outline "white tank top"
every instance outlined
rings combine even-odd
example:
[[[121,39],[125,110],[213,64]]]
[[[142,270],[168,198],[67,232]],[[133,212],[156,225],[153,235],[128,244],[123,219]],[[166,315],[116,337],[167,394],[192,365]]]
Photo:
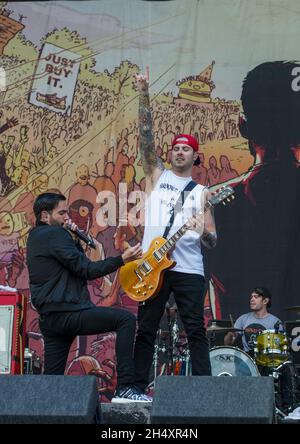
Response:
[[[191,177],[180,177],[176,175],[170,170],[164,170],[150,195],[146,200],[145,205],[145,227],[142,245],[143,252],[147,251],[152,240],[156,237],[162,237],[166,226],[170,220],[172,208],[176,204],[181,192],[192,179]],[[203,262],[200,240],[200,235],[194,231],[188,230],[176,244],[176,246],[170,257],[178,263],[170,270],[175,271],[204,275]],[[194,215],[203,208],[202,201],[204,196],[203,192],[204,188],[202,185],[197,185],[189,194],[185,201],[181,212],[177,214],[167,237],[170,238],[186,222],[188,218]]]

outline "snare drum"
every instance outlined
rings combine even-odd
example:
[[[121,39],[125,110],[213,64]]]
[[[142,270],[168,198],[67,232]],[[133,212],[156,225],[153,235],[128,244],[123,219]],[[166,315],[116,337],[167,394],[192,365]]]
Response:
[[[258,369],[254,361],[247,353],[236,347],[225,346],[223,347],[219,346],[211,349],[209,353],[212,371],[212,376],[260,376]]]
[[[285,333],[279,333],[274,330],[264,330],[256,338],[254,351],[255,355],[255,360],[258,365],[270,367],[277,367],[288,359],[288,341]]]

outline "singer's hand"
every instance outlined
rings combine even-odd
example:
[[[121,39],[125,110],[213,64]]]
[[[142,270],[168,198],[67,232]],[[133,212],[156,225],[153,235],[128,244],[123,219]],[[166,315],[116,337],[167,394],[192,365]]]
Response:
[[[122,255],[123,262],[125,263],[138,259],[142,257],[142,249],[140,243],[139,243],[135,245],[135,246],[127,248]]]
[[[68,230],[72,237],[75,242],[79,241],[78,240],[78,237],[75,232],[78,227],[71,219],[69,219],[65,222],[64,227],[64,228]]]
[[[78,228],[78,226],[70,219],[69,219],[65,222],[64,227],[67,229],[72,231],[76,231]]]

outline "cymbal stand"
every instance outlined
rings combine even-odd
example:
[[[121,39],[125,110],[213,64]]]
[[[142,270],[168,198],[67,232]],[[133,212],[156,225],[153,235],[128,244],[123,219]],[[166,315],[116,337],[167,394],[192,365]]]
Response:
[[[167,322],[169,334],[169,342],[167,350],[167,374],[172,375],[174,375],[174,371],[173,354],[173,340],[172,336],[173,328],[170,309],[169,307],[166,307],[167,318]]]
[[[174,353],[176,351],[175,348],[177,347],[178,337],[179,328],[178,326],[176,317],[175,317],[172,323],[172,326],[170,338],[171,341],[170,346],[172,351],[171,352],[172,366],[171,364],[172,373],[170,374],[174,375],[176,362],[175,361],[177,357]]]
[[[158,375],[159,367],[159,352],[163,352],[164,353],[166,352],[166,348],[165,343],[164,344],[163,342],[161,346],[161,331],[160,328],[157,333],[157,339],[154,348],[153,362],[154,372],[153,381],[154,387],[155,389],[156,379]]]
[[[191,375],[190,362],[191,359],[190,354],[189,348],[187,347],[185,351],[186,360],[185,361],[186,365],[185,370],[185,375],[187,376]]]

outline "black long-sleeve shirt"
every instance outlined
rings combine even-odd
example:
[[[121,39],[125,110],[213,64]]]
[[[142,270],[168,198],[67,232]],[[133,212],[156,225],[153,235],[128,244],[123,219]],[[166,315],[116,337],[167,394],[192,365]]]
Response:
[[[121,256],[115,257],[110,257],[104,260],[94,261],[90,261],[85,255],[76,245],[70,233],[62,227],[45,224],[41,224],[30,231],[27,244],[27,262],[29,273],[31,299],[34,306],[40,314],[44,314],[55,311],[76,311],[95,306],[91,301],[87,286],[87,280],[91,280],[106,275],[115,271],[124,264]]]

